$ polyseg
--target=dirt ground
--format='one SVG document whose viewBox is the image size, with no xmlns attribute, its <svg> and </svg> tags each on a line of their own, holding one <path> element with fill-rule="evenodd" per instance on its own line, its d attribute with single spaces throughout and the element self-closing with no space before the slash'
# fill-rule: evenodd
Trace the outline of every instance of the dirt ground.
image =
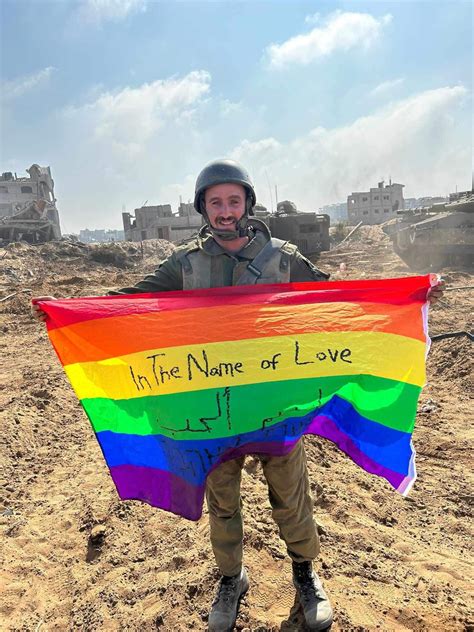
<svg viewBox="0 0 474 632">
<path fill-rule="evenodd" d="M 32 247 L 17 243 L 0 250 L 0 300 L 0 322 L 1 344 L 0 526 L 2 534 L 0 582 L 0 629 L 42 632 L 70 630 L 204 630 L 217 576 L 208 537 L 208 516 L 194 523 L 134 501 L 119 501 L 94 435 L 50 345 L 44 327 L 29 317 L 30 295 L 74 296 L 100 294 L 139 279 L 173 248 L 166 242 L 146 242 L 143 254 L 132 244 L 95 249 L 64 243 Z M 469 604 L 472 572 L 470 511 L 473 497 L 468 446 L 472 416 L 472 344 L 466 336 L 434 342 L 428 360 L 428 383 L 421 396 L 414 441 L 417 452 L 418 480 L 407 499 L 400 496 L 383 480 L 365 473 L 329 442 L 312 436 L 306 440 L 312 487 L 316 499 L 315 512 L 322 540 L 322 555 L 316 566 L 331 598 L 336 618 L 332 630 L 443 631 L 474 631 L 474 616 Z M 260 465 L 248 456 L 243 477 L 245 520 L 245 560 L 252 588 L 242 602 L 236 628 L 247 631 L 304 630 L 291 581 L 291 567 L 271 516 Z M 376 278 L 402 276 L 412 273 L 394 253 L 379 227 L 362 229 L 339 249 L 322 255 L 316 264 L 337 278 Z M 430 334 L 473 329 L 474 296 L 472 291 L 452 291 L 430 313 Z M 448 287 L 473 286 L 472 275 L 453 269 L 444 269 Z"/>
</svg>

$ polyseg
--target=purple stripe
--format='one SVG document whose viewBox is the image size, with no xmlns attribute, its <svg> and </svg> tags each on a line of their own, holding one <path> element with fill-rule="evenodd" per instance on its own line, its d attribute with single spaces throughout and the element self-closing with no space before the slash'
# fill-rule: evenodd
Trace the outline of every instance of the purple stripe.
<svg viewBox="0 0 474 632">
<path fill-rule="evenodd" d="M 122 500 L 140 500 L 153 506 L 197 522 L 201 518 L 205 489 L 205 485 L 192 485 L 178 476 L 167 471 L 153 468 L 131 465 L 111 466 L 110 471 L 119 495 Z M 282 456 L 290 452 L 296 444 L 297 440 L 282 443 L 268 442 L 246 444 L 227 452 L 213 469 L 222 463 L 249 454 L 267 454 L 275 456 Z"/>
<path fill-rule="evenodd" d="M 148 467 L 131 465 L 111 466 L 110 471 L 119 495 L 122 500 L 140 500 L 150 505 L 197 522 L 201 517 L 205 490 L 205 485 L 194 485 L 174 474 L 167 471 Z M 258 442 L 246 444 L 228 451 L 223 456 L 208 474 L 222 463 L 249 454 L 268 454 L 274 456 L 284 456 L 292 450 L 299 439 L 286 442 Z"/>
<path fill-rule="evenodd" d="M 111 466 L 110 471 L 120 497 L 124 499 L 136 499 L 194 521 L 201 517 L 205 489 L 205 485 L 194 485 L 167 471 L 148 467 L 131 465 Z M 405 494 L 411 486 L 416 476 L 414 465 L 414 453 L 412 454 L 410 472 L 407 477 L 379 464 L 362 452 L 350 438 L 329 418 L 322 416 L 316 416 L 303 433 L 317 435 L 328 439 L 334 443 L 356 463 L 368 472 L 383 477 L 399 492 Z M 274 456 L 283 456 L 292 451 L 299 438 L 283 442 L 257 442 L 244 444 L 226 452 L 213 469 L 222 463 L 249 454 L 262 454 Z"/>
<path fill-rule="evenodd" d="M 412 451 L 410 461 L 408 468 L 408 474 L 397 489 L 403 496 L 407 496 L 410 491 L 417 476 L 416 470 L 416 466 L 415 462 L 416 452 L 413 446 L 413 442 L 410 442 L 411 450 Z"/>
<path fill-rule="evenodd" d="M 384 466 L 378 463 L 369 457 L 359 449 L 355 443 L 343 432 L 342 432 L 332 420 L 324 416 L 317 416 L 309 425 L 303 434 L 315 434 L 326 438 L 333 442 L 344 452 L 358 465 L 368 472 L 383 477 L 398 491 L 403 493 L 401 488 L 406 482 L 407 477 Z"/>
<path fill-rule="evenodd" d="M 202 514 L 205 485 L 196 486 L 189 483 L 178 476 L 167 471 L 140 466 L 129 465 L 111 466 L 110 471 L 120 497 L 124 500 L 129 499 L 140 500 L 154 506 L 191 520 L 198 520 Z"/>
</svg>

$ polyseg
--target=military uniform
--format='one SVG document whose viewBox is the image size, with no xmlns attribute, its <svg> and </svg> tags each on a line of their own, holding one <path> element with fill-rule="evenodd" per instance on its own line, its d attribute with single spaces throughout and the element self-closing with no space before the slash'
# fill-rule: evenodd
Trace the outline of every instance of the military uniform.
<svg viewBox="0 0 474 632">
<path fill-rule="evenodd" d="M 271 239 L 268 229 L 262 221 L 253 218 L 249 219 L 250 237 L 248 244 L 237 253 L 230 253 L 222 248 L 213 238 L 205 226 L 201 231 L 197 239 L 177 249 L 170 257 L 160 264 L 155 273 L 147 276 L 133 287 L 124 288 L 110 294 L 168 291 L 198 288 L 223 287 L 241 284 L 243 273 Z M 268 283 L 322 281 L 329 279 L 328 275 L 319 270 L 291 244 L 281 242 L 280 248 L 276 246 L 274 256 L 261 271 L 262 275 L 249 283 Z"/>
<path fill-rule="evenodd" d="M 227 286 L 247 284 L 317 281 L 327 280 L 328 276 L 320 271 L 291 244 L 272 239 L 266 225 L 257 219 L 249 218 L 249 242 L 237 253 L 230 253 L 222 248 L 213 238 L 206 226 L 201 229 L 198 239 L 178 249 L 150 275 L 132 287 L 122 289 L 118 293 L 150 292 Z M 279 527 L 280 535 L 286 544 L 288 553 L 294 562 L 312 561 L 319 553 L 318 537 L 313 518 L 313 501 L 310 491 L 304 447 L 301 439 L 289 454 L 279 457 L 259 456 L 268 485 L 272 514 Z M 207 478 L 206 493 L 209 515 L 212 546 L 218 567 L 224 576 L 237 575 L 242 567 L 243 528 L 240 491 L 241 472 L 244 462 L 243 457 L 220 464 Z"/>
</svg>

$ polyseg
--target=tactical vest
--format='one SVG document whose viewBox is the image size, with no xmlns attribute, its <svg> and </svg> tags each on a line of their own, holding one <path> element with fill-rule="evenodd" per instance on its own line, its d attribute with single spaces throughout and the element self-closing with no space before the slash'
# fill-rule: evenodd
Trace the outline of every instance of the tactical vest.
<svg viewBox="0 0 474 632">
<path fill-rule="evenodd" d="M 233 270 L 232 285 L 243 285 L 281 283 L 290 282 L 290 262 L 297 249 L 294 245 L 275 238 L 271 238 L 252 261 L 238 261 Z M 178 259 L 181 264 L 184 290 L 191 289 L 218 287 L 224 285 L 224 280 L 215 279 L 211 286 L 211 270 L 212 260 L 225 255 L 210 255 L 204 251 L 196 244 L 194 248 L 184 250 L 178 255 Z"/>
</svg>

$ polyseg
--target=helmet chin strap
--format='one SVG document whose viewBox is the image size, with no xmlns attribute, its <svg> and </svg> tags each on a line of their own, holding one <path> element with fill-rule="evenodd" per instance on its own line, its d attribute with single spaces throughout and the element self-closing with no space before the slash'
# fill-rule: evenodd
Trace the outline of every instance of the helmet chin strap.
<svg viewBox="0 0 474 632">
<path fill-rule="evenodd" d="M 246 206 L 244 214 L 235 224 L 236 230 L 221 230 L 213 227 L 210 221 L 204 204 L 204 200 L 201 200 L 201 212 L 213 237 L 217 237 L 224 241 L 231 241 L 248 236 L 248 222 L 249 214 L 252 208 L 251 200 L 247 196 L 246 202 Z"/>
</svg>

